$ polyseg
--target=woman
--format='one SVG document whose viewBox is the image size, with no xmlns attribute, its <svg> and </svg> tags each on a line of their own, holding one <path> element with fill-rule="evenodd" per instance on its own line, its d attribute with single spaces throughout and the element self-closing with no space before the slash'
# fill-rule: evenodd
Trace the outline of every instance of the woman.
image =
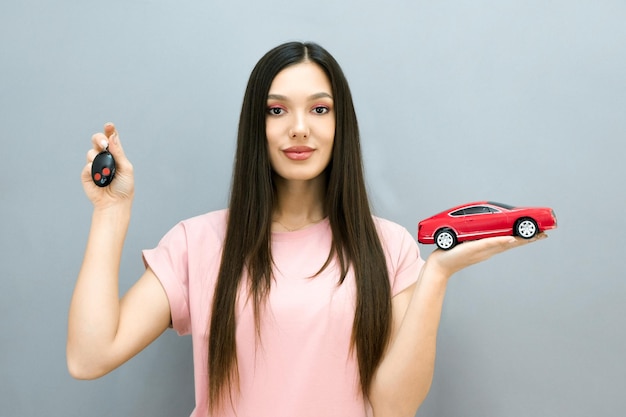
<svg viewBox="0 0 626 417">
<path fill-rule="evenodd" d="M 251 75 L 242 107 L 229 208 L 183 221 L 170 230 L 155 249 L 144 251 L 145 273 L 120 301 L 118 294 L 119 265 L 133 198 L 133 168 L 124 153 L 116 130 L 112 123 L 94 137 L 82 175 L 84 189 L 94 206 L 91 231 L 70 309 L 67 352 L 69 372 L 77 378 L 92 379 L 108 373 L 143 349 L 170 326 L 182 334 L 193 334 L 196 404 L 193 416 L 413 416 L 429 390 L 434 370 L 436 338 L 447 281 L 458 270 L 528 241 L 511 237 L 487 239 L 463 244 L 448 252 L 436 251 L 423 263 L 414 240 L 405 230 L 394 223 L 371 216 L 362 173 L 358 128 L 348 84 L 335 59 L 319 45 L 292 42 L 273 48 L 258 62 Z M 95 187 L 90 176 L 91 160 L 106 145 L 117 160 L 117 178 L 106 188 Z"/>
</svg>

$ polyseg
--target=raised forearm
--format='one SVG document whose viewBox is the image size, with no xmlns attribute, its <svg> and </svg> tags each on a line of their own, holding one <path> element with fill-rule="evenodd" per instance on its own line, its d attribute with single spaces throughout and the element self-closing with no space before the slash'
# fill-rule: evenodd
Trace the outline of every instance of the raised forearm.
<svg viewBox="0 0 626 417">
<path fill-rule="evenodd" d="M 400 326 L 387 351 L 376 373 L 370 392 L 370 398 L 376 417 L 404 416 L 413 417 L 420 405 L 424 400 L 431 386 L 434 370 L 436 351 L 436 340 L 447 283 L 449 276 L 428 262 L 422 270 L 421 276 L 413 292 Z"/>
</svg>

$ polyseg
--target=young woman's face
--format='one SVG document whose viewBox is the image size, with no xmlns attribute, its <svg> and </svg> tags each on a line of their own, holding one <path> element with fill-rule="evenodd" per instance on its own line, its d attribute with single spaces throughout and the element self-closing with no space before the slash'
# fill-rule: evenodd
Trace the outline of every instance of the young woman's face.
<svg viewBox="0 0 626 417">
<path fill-rule="evenodd" d="M 304 62 L 287 67 L 276 75 L 270 87 L 267 104 L 266 127 L 270 162 L 274 171 L 285 180 L 309 180 L 319 177 L 328 165 L 332 155 L 335 132 L 335 115 L 331 84 L 323 70 L 316 63 Z"/>
</svg>

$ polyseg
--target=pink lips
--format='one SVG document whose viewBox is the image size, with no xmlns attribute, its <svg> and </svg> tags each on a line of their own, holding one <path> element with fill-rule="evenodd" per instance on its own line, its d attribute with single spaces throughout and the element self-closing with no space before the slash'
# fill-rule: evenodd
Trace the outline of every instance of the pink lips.
<svg viewBox="0 0 626 417">
<path fill-rule="evenodd" d="M 295 146 L 283 150 L 284 153 L 289 159 L 299 161 L 308 159 L 313 153 L 315 149 L 305 146 Z"/>
</svg>

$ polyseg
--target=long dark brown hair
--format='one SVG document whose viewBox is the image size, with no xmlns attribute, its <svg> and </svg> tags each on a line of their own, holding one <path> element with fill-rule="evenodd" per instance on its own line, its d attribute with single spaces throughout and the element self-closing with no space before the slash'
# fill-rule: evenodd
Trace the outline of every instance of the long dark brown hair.
<svg viewBox="0 0 626 417">
<path fill-rule="evenodd" d="M 252 71 L 244 97 L 239 124 L 236 154 L 232 181 L 227 228 L 219 272 L 213 300 L 209 333 L 208 365 L 209 377 L 209 409 L 218 410 L 230 396 L 238 381 L 236 349 L 236 300 L 242 277 L 247 271 L 248 282 L 243 283 L 249 289 L 253 302 L 256 325 L 259 332 L 261 307 L 270 290 L 272 279 L 271 228 L 273 210 L 276 199 L 267 147 L 266 128 L 267 99 L 271 82 L 281 70 L 291 65 L 307 61 L 317 64 L 329 78 L 334 99 L 336 126 L 332 158 L 326 170 L 325 212 L 328 216 L 332 234 L 332 244 L 328 259 L 322 270 L 335 258 L 339 262 L 341 272 L 337 283 L 342 284 L 350 267 L 356 277 L 357 295 L 355 315 L 352 332 L 353 345 L 356 349 L 362 393 L 367 397 L 370 384 L 389 338 L 391 317 L 391 293 L 384 253 L 371 214 L 364 178 L 357 120 L 347 80 L 337 62 L 324 48 L 312 43 L 291 42 L 276 47 L 263 56 Z"/>
</svg>

